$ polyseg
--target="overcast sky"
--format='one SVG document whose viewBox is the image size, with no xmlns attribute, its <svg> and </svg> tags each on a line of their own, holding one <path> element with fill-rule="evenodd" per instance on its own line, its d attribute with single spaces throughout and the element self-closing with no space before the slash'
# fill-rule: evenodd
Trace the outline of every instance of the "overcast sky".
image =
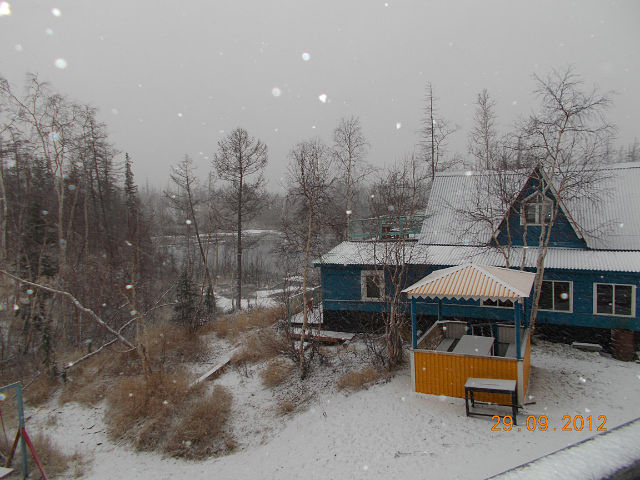
<svg viewBox="0 0 640 480">
<path fill-rule="evenodd" d="M 441 114 L 461 128 L 451 141 L 449 150 L 466 154 L 467 135 L 471 125 L 477 93 L 485 87 L 497 101 L 500 127 L 506 131 L 516 117 L 527 115 L 533 106 L 533 73 L 542 74 L 572 64 L 589 84 L 617 92 L 609 117 L 619 128 L 618 144 L 625 145 L 640 137 L 640 1 L 613 2 L 597 1 L 475 1 L 331 0 L 315 1 L 221 0 L 197 1 L 129 0 L 16 0 L 0 2 L 0 74 L 21 89 L 25 73 L 34 72 L 72 99 L 97 106 L 117 148 L 132 155 L 139 184 L 166 185 L 169 165 L 190 153 L 204 179 L 219 139 L 239 125 L 269 145 L 269 164 L 266 175 L 271 187 L 276 188 L 286 169 L 288 151 L 297 142 L 317 135 L 330 143 L 333 129 L 343 116 L 358 115 L 371 146 L 368 160 L 379 167 L 415 149 L 426 83 L 432 82 Z"/>
</svg>

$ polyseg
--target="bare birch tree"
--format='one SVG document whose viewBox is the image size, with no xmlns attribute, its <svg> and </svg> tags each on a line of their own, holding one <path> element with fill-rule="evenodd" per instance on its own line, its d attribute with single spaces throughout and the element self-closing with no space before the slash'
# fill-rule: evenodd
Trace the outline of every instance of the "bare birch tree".
<svg viewBox="0 0 640 480">
<path fill-rule="evenodd" d="M 321 236 L 321 223 L 322 209 L 329 204 L 330 188 L 333 182 L 332 160 L 327 147 L 318 139 L 298 143 L 290 152 L 289 156 L 290 160 L 288 171 L 288 194 L 291 204 L 295 206 L 295 210 L 289 213 L 298 217 L 292 220 L 288 218 L 284 228 L 287 242 L 304 255 L 302 276 L 303 308 L 303 320 L 299 350 L 299 358 L 301 379 L 307 375 L 307 365 L 304 350 L 304 344 L 307 332 L 309 315 L 307 291 L 314 244 Z M 300 222 L 301 217 L 306 217 L 304 223 Z"/>
<path fill-rule="evenodd" d="M 353 117 L 346 118 L 342 118 L 338 126 L 335 128 L 333 138 L 334 142 L 332 152 L 337 164 L 341 167 L 344 173 L 344 180 L 341 180 L 344 190 L 344 210 L 347 216 L 344 239 L 348 237 L 349 222 L 348 217 L 352 214 L 354 189 L 370 172 L 364 163 L 364 158 L 367 152 L 368 144 L 361 128 L 359 117 Z"/>
</svg>

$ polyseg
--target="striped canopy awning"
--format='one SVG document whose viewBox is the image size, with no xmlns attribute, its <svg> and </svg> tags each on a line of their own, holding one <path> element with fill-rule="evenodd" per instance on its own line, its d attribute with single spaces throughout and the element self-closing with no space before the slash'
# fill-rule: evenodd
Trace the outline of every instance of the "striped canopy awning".
<svg viewBox="0 0 640 480">
<path fill-rule="evenodd" d="M 428 275 L 418 282 L 403 290 L 411 298 L 439 298 L 513 300 L 529 297 L 536 274 L 506 268 L 468 264 L 464 264 L 435 271 Z"/>
</svg>

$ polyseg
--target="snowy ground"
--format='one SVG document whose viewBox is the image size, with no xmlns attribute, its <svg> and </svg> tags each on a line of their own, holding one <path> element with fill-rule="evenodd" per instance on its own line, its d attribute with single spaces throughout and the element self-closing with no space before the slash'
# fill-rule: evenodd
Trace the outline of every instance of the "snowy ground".
<svg viewBox="0 0 640 480">
<path fill-rule="evenodd" d="M 302 412 L 282 417 L 274 412 L 278 397 L 288 393 L 263 387 L 257 375 L 247 377 L 232 369 L 215 381 L 230 387 L 235 397 L 233 432 L 239 442 L 239 449 L 230 456 L 200 462 L 187 462 L 145 453 L 134 453 L 127 444 L 116 445 L 106 437 L 102 408 L 87 409 L 76 404 L 28 411 L 30 431 L 43 429 L 68 451 L 79 450 L 94 460 L 86 470 L 87 479 L 202 479 L 307 478 L 311 479 L 366 478 L 386 479 L 393 478 L 484 478 L 595 435 L 595 431 L 561 431 L 563 415 L 607 416 L 606 427 L 611 428 L 640 416 L 640 364 L 619 362 L 596 353 L 577 351 L 566 345 L 539 342 L 532 348 L 532 371 L 529 404 L 519 419 L 523 427 L 526 415 L 547 415 L 551 427 L 546 431 L 491 431 L 492 422 L 489 417 L 465 417 L 464 400 L 411 393 L 409 370 L 400 371 L 390 382 L 351 394 L 335 391 L 328 381 L 326 390 L 314 398 Z M 313 381 L 322 382 L 328 378 L 320 376 Z"/>
</svg>

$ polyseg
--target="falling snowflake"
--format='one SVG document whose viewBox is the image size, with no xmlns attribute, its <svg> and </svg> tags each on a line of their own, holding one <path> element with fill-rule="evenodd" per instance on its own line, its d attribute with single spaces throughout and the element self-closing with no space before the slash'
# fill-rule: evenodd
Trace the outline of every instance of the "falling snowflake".
<svg viewBox="0 0 640 480">
<path fill-rule="evenodd" d="M 186 219 L 185 222 L 186 225 L 191 225 L 192 223 L 193 222 L 189 219 Z"/>
<path fill-rule="evenodd" d="M 21 52 L 23 51 L 23 48 L 21 44 L 16 44 L 14 48 L 15 48 L 16 51 Z"/>
<path fill-rule="evenodd" d="M 322 94 L 318 96 L 319 101 L 323 103 L 326 103 L 328 99 L 326 94 Z"/>
<path fill-rule="evenodd" d="M 0 16 L 8 16 L 11 14 L 10 5 L 8 2 L 0 2 Z"/>
<path fill-rule="evenodd" d="M 308 52 L 304 52 L 303 54 L 302 52 L 302 60 L 305 61 L 305 62 L 310 60 L 310 54 Z"/>
<path fill-rule="evenodd" d="M 180 119 L 181 117 L 182 119 L 183 115 L 182 113 L 178 113 L 177 115 Z"/>
<path fill-rule="evenodd" d="M 67 67 L 68 65 L 66 60 L 62 58 L 57 58 L 54 62 L 54 64 L 57 68 L 62 69 L 68 68 Z"/>
<path fill-rule="evenodd" d="M 13 310 L 16 311 L 17 311 L 21 308 L 16 304 L 13 305 Z"/>
<path fill-rule="evenodd" d="M 53 35 L 53 30 L 50 28 L 46 28 L 45 33 L 50 36 Z"/>
<path fill-rule="evenodd" d="M 279 97 L 282 93 L 280 89 L 281 88 L 275 87 L 271 90 L 271 94 L 275 97 Z"/>
<path fill-rule="evenodd" d="M 26 292 L 29 295 L 33 294 L 35 292 L 31 289 L 27 289 Z"/>
<path fill-rule="evenodd" d="M 127 284 L 125 288 L 128 290 L 132 289 L 133 287 L 133 285 L 131 284 Z"/>
<path fill-rule="evenodd" d="M 401 122 L 396 122 L 396 128 L 397 130 L 401 129 L 402 126 Z"/>
<path fill-rule="evenodd" d="M 54 16 L 59 17 L 61 16 L 61 10 L 57 8 L 53 8 L 51 11 L 51 12 Z"/>
</svg>

